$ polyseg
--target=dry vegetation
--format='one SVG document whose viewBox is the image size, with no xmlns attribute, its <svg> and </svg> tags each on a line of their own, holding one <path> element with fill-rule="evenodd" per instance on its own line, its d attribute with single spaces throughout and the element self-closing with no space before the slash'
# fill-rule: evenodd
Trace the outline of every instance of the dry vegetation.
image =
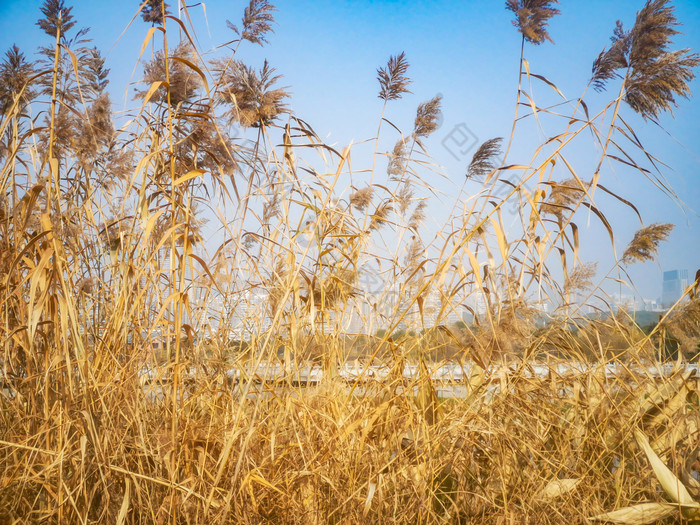
<svg viewBox="0 0 700 525">
<path fill-rule="evenodd" d="M 425 146 L 441 115 L 439 96 L 418 106 L 414 129 L 402 134 L 387 118 L 393 101 L 409 94 L 409 62 L 402 52 L 378 70 L 381 116 L 367 156 L 358 152 L 355 165 L 350 157 L 363 144 L 338 150 L 326 145 L 287 104 L 288 91 L 270 63 L 254 68 L 238 58 L 247 45 L 265 45 L 274 25 L 275 7 L 266 0 L 252 0 L 217 56 L 202 55 L 184 16 L 177 19 L 161 0 L 144 1 L 139 16 L 152 27 L 144 44 L 136 110 L 115 121 L 107 88 L 109 69 L 63 0 L 45 0 L 39 17 L 47 41 L 36 63 L 13 47 L 0 66 L 0 365 L 0 523 L 585 523 L 589 518 L 620 523 L 700 521 L 700 401 L 697 375 L 685 365 L 698 359 L 700 304 L 694 292 L 653 326 L 642 330 L 625 310 L 593 319 L 580 315 L 581 305 L 604 296 L 601 285 L 636 262 L 652 259 L 673 226 L 644 223 L 616 265 L 603 276 L 580 254 L 577 220 L 589 213 L 598 222 L 601 237 L 614 243 L 614 227 L 595 201 L 602 195 L 639 215 L 635 207 L 600 184 L 609 163 L 619 163 L 667 191 L 655 157 L 641 144 L 623 116 L 630 111 L 654 121 L 688 93 L 699 55 L 670 49 L 677 23 L 668 0 L 648 0 L 630 30 L 618 23 L 610 46 L 598 56 L 589 86 L 601 91 L 614 84 L 619 93 L 595 112 L 581 97 L 551 106 L 537 106 L 524 87 L 536 82 L 560 97 L 557 86 L 521 63 L 513 130 L 508 139 L 486 140 L 465 170 L 466 183 L 438 235 L 424 227 L 433 168 Z M 524 46 L 551 41 L 546 25 L 559 12 L 549 0 L 507 1 Z M 555 130 L 526 163 L 508 159 L 518 123 L 535 120 Z M 573 141 L 592 140 L 600 160 L 594 173 L 581 173 L 566 159 Z M 358 360 L 384 364 L 382 380 L 373 380 L 367 368 L 356 381 L 339 375 L 344 365 Z M 298 387 L 299 371 L 308 360 L 324 369 L 319 385 Z M 446 382 L 433 372 L 447 361 L 463 365 L 464 375 Z M 521 227 L 505 229 L 505 208 L 517 202 Z M 473 312 L 473 324 L 450 324 L 454 309 Z M 256 372 L 271 362 L 281 371 L 270 382 Z M 368 274 L 383 282 L 369 294 L 365 285 Z M 347 332 L 352 317 L 360 318 L 361 334 Z M 552 316 L 541 316 L 542 300 L 555 307 Z"/>
</svg>

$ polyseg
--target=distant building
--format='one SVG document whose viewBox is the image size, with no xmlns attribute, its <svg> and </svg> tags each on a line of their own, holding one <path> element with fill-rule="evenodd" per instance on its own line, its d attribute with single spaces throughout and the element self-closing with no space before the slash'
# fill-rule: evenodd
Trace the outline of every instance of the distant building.
<svg viewBox="0 0 700 525">
<path fill-rule="evenodd" d="M 539 301 L 532 304 L 532 308 L 545 314 L 550 312 L 551 308 L 551 304 L 549 302 L 542 300 L 544 301 Z"/>
<path fill-rule="evenodd" d="M 659 311 L 662 309 L 660 304 L 658 300 L 642 298 L 641 300 L 641 304 L 638 310 L 643 311 Z"/>
<path fill-rule="evenodd" d="M 662 298 L 662 306 L 666 308 L 672 306 L 682 295 L 689 284 L 688 277 L 688 270 L 671 270 L 663 273 Z"/>
<path fill-rule="evenodd" d="M 620 308 L 623 308 L 629 311 L 658 311 L 662 309 L 659 300 L 654 300 L 635 296 L 615 294 L 612 296 L 614 301 L 613 310 L 616 311 Z"/>
</svg>

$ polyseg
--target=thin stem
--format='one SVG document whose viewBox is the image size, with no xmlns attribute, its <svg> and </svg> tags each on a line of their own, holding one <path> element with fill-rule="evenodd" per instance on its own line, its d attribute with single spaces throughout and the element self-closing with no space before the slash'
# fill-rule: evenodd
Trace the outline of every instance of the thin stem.
<svg viewBox="0 0 700 525">
<path fill-rule="evenodd" d="M 46 212 L 51 214 L 52 204 L 52 186 L 56 178 L 56 187 L 57 199 L 60 194 L 60 174 L 58 171 L 58 161 L 53 162 L 53 147 L 55 138 L 56 100 L 58 77 L 58 67 L 60 56 L 61 18 L 63 17 L 59 13 L 59 24 L 57 24 L 52 86 L 51 108 L 50 109 L 51 115 L 48 156 L 49 166 L 49 183 L 47 186 L 47 195 Z"/>
<path fill-rule="evenodd" d="M 518 115 L 520 103 L 523 69 L 523 68 L 525 38 L 522 37 L 521 42 L 521 46 L 519 66 L 518 88 L 517 93 L 512 127 L 508 143 L 504 152 L 502 161 L 499 167 L 503 167 L 510 151 L 513 142 L 518 119 Z"/>
</svg>

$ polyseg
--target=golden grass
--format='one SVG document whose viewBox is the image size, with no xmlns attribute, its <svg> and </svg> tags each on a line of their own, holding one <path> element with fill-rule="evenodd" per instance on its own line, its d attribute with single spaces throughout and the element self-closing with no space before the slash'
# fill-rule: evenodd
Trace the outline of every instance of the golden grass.
<svg viewBox="0 0 700 525">
<path fill-rule="evenodd" d="M 643 70 L 628 70 L 618 95 L 594 115 L 580 97 L 569 104 L 571 114 L 530 103 L 531 112 L 518 117 L 526 83 L 541 81 L 560 94 L 553 82 L 533 73 L 522 58 L 514 126 L 503 159 L 496 161 L 502 139 L 487 140 L 464 170 L 467 180 L 438 234 L 423 225 L 436 171 L 425 148 L 440 116 L 440 96 L 418 106 L 414 129 L 404 134 L 385 118 L 391 102 L 409 93 L 408 60 L 402 52 L 377 71 L 382 112 L 368 153 L 361 144 L 335 150 L 285 104 L 288 94 L 268 63 L 258 70 L 237 60 L 240 43 L 266 44 L 276 8 L 265 0 L 251 0 L 226 54 L 206 61 L 194 43 L 194 29 L 170 15 L 164 2 L 144 1 L 140 15 L 163 31 L 150 30 L 140 53 L 155 44 L 153 56 L 142 59 L 144 82 L 131 120 L 115 131 L 100 52 L 85 48 L 70 11 L 58 0 L 46 0 L 41 26 L 53 42 L 32 65 L 14 48 L 1 66 L 0 322 L 2 389 L 0 396 L 0 523 L 584 523 L 588 518 L 644 524 L 657 517 L 697 519 L 700 413 L 697 371 L 699 300 L 682 301 L 645 332 L 624 309 L 593 320 L 577 314 L 583 304 L 602 295 L 609 274 L 653 257 L 672 225 L 643 225 L 617 265 L 596 281 L 596 265 L 582 261 L 576 221 L 590 211 L 599 220 L 600 232 L 614 243 L 615 229 L 593 197 L 605 193 L 639 214 L 635 206 L 598 183 L 605 159 L 617 160 L 665 188 L 661 175 L 631 159 L 655 162 L 620 116 L 623 101 L 647 117 L 669 108 L 675 94 L 687 95 L 695 55 L 667 56 L 674 19 L 666 1 L 650 2 L 629 34 L 617 31 L 615 62 L 590 81 L 599 88 L 612 80 L 627 38 L 644 49 L 648 68 L 677 57 L 672 92 L 643 93 Z M 508 2 L 525 42 L 549 41 L 546 25 L 559 12 L 547 2 Z M 508 160 L 518 122 L 532 118 L 557 130 L 524 164 Z M 598 171 L 588 180 L 567 161 L 570 141 L 591 132 L 600 155 Z M 300 386 L 300 371 L 313 365 L 324 371 L 319 385 Z M 445 381 L 435 371 L 443 364 L 461 365 L 467 376 Z M 506 206 L 517 202 L 519 228 L 506 228 Z M 450 322 L 463 305 L 474 313 L 472 324 Z M 342 375 L 345 364 L 361 374 L 356 381 Z M 537 307 L 544 301 L 555 311 L 545 319 Z M 350 318 L 359 318 L 360 334 L 347 330 Z M 231 134 L 232 122 L 245 127 L 242 137 Z"/>
</svg>

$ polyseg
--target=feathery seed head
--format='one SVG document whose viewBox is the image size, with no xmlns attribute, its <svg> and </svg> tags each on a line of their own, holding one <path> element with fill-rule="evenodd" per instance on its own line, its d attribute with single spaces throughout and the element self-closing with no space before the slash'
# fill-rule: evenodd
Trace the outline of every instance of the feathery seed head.
<svg viewBox="0 0 700 525">
<path fill-rule="evenodd" d="M 542 205 L 542 212 L 553 215 L 560 219 L 563 219 L 564 213 L 568 209 L 573 212 L 568 206 L 575 203 L 582 197 L 585 192 L 578 180 L 574 178 L 570 178 L 560 183 L 555 183 L 551 184 L 551 190 L 547 199 Z"/>
<path fill-rule="evenodd" d="M 407 159 L 406 140 L 403 137 L 396 142 L 390 157 L 387 169 L 387 174 L 393 177 L 398 177 L 402 176 L 406 169 Z"/>
<path fill-rule="evenodd" d="M 258 127 L 262 124 L 267 125 L 271 123 L 282 113 L 286 111 L 286 105 L 283 101 L 290 95 L 286 88 L 279 88 L 273 89 L 274 84 L 281 79 L 282 75 L 275 75 L 275 68 L 270 67 L 266 60 L 258 75 L 255 69 L 235 60 L 229 67 L 222 71 L 223 84 L 224 88 L 219 96 L 220 100 L 233 106 L 228 112 L 228 117 L 246 127 Z"/>
<path fill-rule="evenodd" d="M 594 62 L 592 81 L 595 89 L 599 91 L 604 90 L 608 81 L 615 77 L 625 77 L 625 100 L 634 111 L 641 114 L 643 118 L 657 118 L 662 111 L 672 111 L 672 106 L 676 106 L 675 96 L 689 97 L 690 91 L 688 84 L 695 76 L 693 69 L 700 64 L 700 55 L 692 53 L 687 49 L 675 51 L 667 51 L 673 36 L 679 33 L 674 28 L 678 23 L 668 0 L 648 0 L 645 6 L 637 15 L 634 27 L 629 31 L 625 31 L 618 20 L 610 49 L 603 51 Z M 625 75 L 621 75 L 618 71 L 626 69 Z"/>
<path fill-rule="evenodd" d="M 195 97 L 201 85 L 201 77 L 188 66 L 177 60 L 171 59 L 167 61 L 169 69 L 168 73 L 169 79 L 170 105 L 174 107 L 182 103 L 191 102 Z M 152 60 L 147 63 L 144 68 L 143 81 L 149 88 L 136 92 L 135 98 L 144 98 L 154 82 L 166 82 L 165 57 L 163 51 L 158 51 Z M 195 60 L 191 45 L 186 41 L 181 41 L 172 52 L 172 56 L 185 59 L 191 62 Z M 164 102 L 168 100 L 168 90 L 163 84 L 150 99 L 156 102 Z"/>
<path fill-rule="evenodd" d="M 388 217 L 393 210 L 392 203 L 387 201 L 379 204 L 376 208 L 369 226 L 370 231 L 377 230 L 379 229 L 388 222 Z"/>
<path fill-rule="evenodd" d="M 380 87 L 380 91 L 379 98 L 385 101 L 400 99 L 403 93 L 411 93 L 406 87 L 412 82 L 406 75 L 409 65 L 405 57 L 405 53 L 403 52 L 398 55 L 390 57 L 386 68 L 380 68 L 377 70 Z"/>
<path fill-rule="evenodd" d="M 527 41 L 534 44 L 540 44 L 547 40 L 553 42 L 546 28 L 550 18 L 560 13 L 560 11 L 551 5 L 558 3 L 558 0 L 506 0 L 506 9 L 510 10 L 516 15 L 516 19 L 511 23 L 516 26 Z"/>
<path fill-rule="evenodd" d="M 36 24 L 48 35 L 55 38 L 59 29 L 61 35 L 65 35 L 76 23 L 71 15 L 72 7 L 66 7 L 64 0 L 45 0 L 40 10 L 46 18 L 38 20 Z"/>
<path fill-rule="evenodd" d="M 487 140 L 481 145 L 474 155 L 467 171 L 467 178 L 473 178 L 488 175 L 496 168 L 495 159 L 501 152 L 500 146 L 503 139 L 499 137 Z"/>
<path fill-rule="evenodd" d="M 578 266 L 568 274 L 565 281 L 564 288 L 570 292 L 583 292 L 591 287 L 597 271 L 598 262 L 591 262 Z"/>
<path fill-rule="evenodd" d="M 644 262 L 654 260 L 658 252 L 658 246 L 660 242 L 665 241 L 675 226 L 672 224 L 663 224 L 655 223 L 642 228 L 636 232 L 633 239 L 626 249 L 621 260 L 622 264 L 630 264 L 636 262 Z"/>
<path fill-rule="evenodd" d="M 3 115 L 13 106 L 15 98 L 22 90 L 34 71 L 33 65 L 27 61 L 24 55 L 15 44 L 5 53 L 5 57 L 0 66 L 0 115 Z M 31 87 L 27 86 L 22 95 L 19 106 L 21 112 L 32 99 L 34 98 L 35 94 Z"/>
<path fill-rule="evenodd" d="M 414 136 L 416 141 L 420 143 L 420 139 L 427 137 L 437 129 L 438 123 L 441 113 L 441 105 L 442 95 L 437 96 L 426 102 L 420 104 L 417 110 L 417 114 L 414 123 Z"/>
<path fill-rule="evenodd" d="M 170 14 L 168 7 L 169 7 L 168 3 L 161 0 L 147 0 L 141 11 L 142 18 L 146 23 L 150 23 L 154 26 L 163 24 L 163 8 L 164 8 L 166 16 Z"/>
<path fill-rule="evenodd" d="M 374 188 L 371 186 L 367 186 L 353 192 L 350 196 L 350 204 L 356 209 L 360 211 L 364 210 L 368 207 L 371 202 L 374 191 Z"/>
<path fill-rule="evenodd" d="M 273 32 L 271 25 L 274 21 L 273 13 L 277 9 L 267 0 L 251 0 L 249 6 L 245 8 L 242 23 L 242 34 L 238 27 L 227 20 L 227 26 L 243 39 L 255 44 L 262 45 L 267 42 L 266 32 Z"/>
<path fill-rule="evenodd" d="M 427 207 L 427 204 L 425 200 L 421 200 L 415 207 L 409 219 L 408 223 L 408 227 L 413 230 L 417 231 L 419 227 L 425 219 L 426 215 L 425 211 Z"/>
</svg>

